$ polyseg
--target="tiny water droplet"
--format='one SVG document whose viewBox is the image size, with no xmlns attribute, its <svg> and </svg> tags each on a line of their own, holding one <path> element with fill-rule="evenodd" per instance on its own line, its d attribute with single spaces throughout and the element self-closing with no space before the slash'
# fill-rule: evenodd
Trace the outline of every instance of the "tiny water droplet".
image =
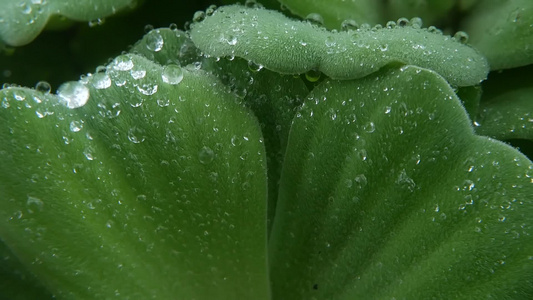
<svg viewBox="0 0 533 300">
<path fill-rule="evenodd" d="M 344 20 L 341 25 L 341 30 L 346 31 L 354 31 L 358 29 L 359 29 L 359 25 L 355 20 L 351 19 L 346 19 L 348 20 Z"/>
<path fill-rule="evenodd" d="M 389 21 L 386 23 L 386 27 L 390 29 L 391 28 L 395 28 L 397 24 L 396 23 L 395 21 Z"/>
<path fill-rule="evenodd" d="M 80 132 L 83 127 L 83 123 L 80 121 L 72 121 L 70 124 L 70 130 L 73 132 Z"/>
<path fill-rule="evenodd" d="M 159 30 L 152 30 L 145 35 L 146 47 L 148 49 L 152 51 L 157 52 L 161 50 L 163 48 L 164 42 L 163 38 L 160 33 Z"/>
<path fill-rule="evenodd" d="M 199 162 L 203 164 L 207 164 L 213 161 L 214 157 L 214 151 L 210 148 L 206 146 L 205 146 L 199 151 L 198 156 Z"/>
<path fill-rule="evenodd" d="M 305 74 L 306 79 L 311 82 L 315 82 L 319 80 L 321 76 L 321 72 L 319 70 L 315 69 L 308 70 Z"/>
<path fill-rule="evenodd" d="M 204 20 L 206 16 L 206 15 L 204 11 L 196 11 L 193 16 L 193 22 L 200 22 Z"/>
<path fill-rule="evenodd" d="M 463 31 L 459 31 L 455 33 L 454 38 L 454 39 L 462 44 L 467 44 L 468 42 L 469 37 L 467 33 Z"/>
<path fill-rule="evenodd" d="M 263 67 L 262 65 L 255 63 L 252 61 L 248 61 L 248 67 L 252 72 L 256 72 L 260 71 Z"/>
<path fill-rule="evenodd" d="M 28 212 L 32 213 L 36 211 L 42 211 L 44 204 L 44 202 L 40 199 L 36 197 L 30 196 L 28 196 L 26 203 L 28 210 Z"/>
<path fill-rule="evenodd" d="M 422 28 L 423 24 L 423 22 L 421 18 L 419 17 L 415 17 L 410 20 L 410 22 L 411 26 L 416 29 L 418 29 Z"/>
<path fill-rule="evenodd" d="M 309 13 L 305 18 L 305 20 L 312 24 L 319 26 L 323 26 L 324 22 L 324 20 L 322 16 L 320 14 L 316 13 Z"/>
<path fill-rule="evenodd" d="M 158 90 L 158 85 L 156 84 L 151 84 L 145 83 L 147 84 L 144 84 L 137 86 L 137 90 L 143 94 L 146 95 L 151 95 L 155 94 Z"/>
<path fill-rule="evenodd" d="M 134 65 L 131 59 L 128 55 L 121 55 L 117 57 L 116 57 L 114 61 L 113 69 L 120 71 L 127 71 L 132 69 Z"/>
<path fill-rule="evenodd" d="M 144 134 L 145 133 L 144 130 L 138 127 L 134 126 L 129 129 L 127 135 L 129 140 L 133 143 L 138 144 L 144 142 L 146 137 Z"/>
<path fill-rule="evenodd" d="M 410 23 L 409 19 L 405 18 L 402 17 L 397 20 L 397 25 L 400 27 L 405 27 L 410 25 Z"/>
<path fill-rule="evenodd" d="M 183 71 L 181 67 L 177 65 L 173 64 L 169 64 L 171 65 L 166 65 L 163 70 L 161 75 L 163 82 L 164 82 L 171 85 L 175 85 L 180 83 L 183 79 Z"/>
<path fill-rule="evenodd" d="M 105 89 L 111 86 L 111 80 L 109 76 L 104 72 L 97 72 L 99 73 L 95 73 L 92 78 L 92 85 L 97 89 Z"/>
<path fill-rule="evenodd" d="M 373 122 L 369 122 L 365 124 L 363 128 L 366 132 L 371 133 L 373 133 L 375 130 L 375 124 Z"/>
<path fill-rule="evenodd" d="M 51 85 L 48 82 L 44 81 L 40 81 L 35 85 L 35 89 L 40 92 L 47 94 L 50 93 L 51 89 Z"/>
<path fill-rule="evenodd" d="M 88 100 L 90 95 L 89 90 L 86 86 L 76 81 L 71 81 L 62 84 L 58 89 L 57 94 L 61 100 L 65 103 L 67 107 L 72 108 L 77 108 L 81 107 L 86 104 Z"/>
</svg>

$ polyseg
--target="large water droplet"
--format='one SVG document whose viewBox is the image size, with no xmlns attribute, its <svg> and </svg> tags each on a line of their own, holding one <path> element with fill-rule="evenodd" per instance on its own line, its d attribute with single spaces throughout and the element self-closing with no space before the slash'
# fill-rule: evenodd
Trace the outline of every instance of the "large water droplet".
<svg viewBox="0 0 533 300">
<path fill-rule="evenodd" d="M 59 96 L 60 100 L 64 101 L 67 107 L 72 108 L 77 108 L 82 106 L 86 104 L 88 100 L 90 95 L 89 90 L 86 86 L 76 81 L 71 81 L 63 84 L 59 87 L 57 91 L 57 95 Z"/>
<path fill-rule="evenodd" d="M 161 75 L 163 82 L 173 85 L 179 84 L 182 81 L 183 77 L 183 71 L 181 67 L 177 65 L 173 64 L 169 64 L 171 65 L 166 65 L 163 70 Z"/>
</svg>

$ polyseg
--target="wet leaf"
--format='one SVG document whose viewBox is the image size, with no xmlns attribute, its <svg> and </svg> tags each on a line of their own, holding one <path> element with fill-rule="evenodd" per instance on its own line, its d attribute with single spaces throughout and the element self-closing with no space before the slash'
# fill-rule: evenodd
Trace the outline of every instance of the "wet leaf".
<svg viewBox="0 0 533 300">
<path fill-rule="evenodd" d="M 233 299 L 240 298 L 267 299 L 269 294 L 266 265 L 266 172 L 264 146 L 257 121 L 218 80 L 203 71 L 183 68 L 181 81 L 164 79 L 162 67 L 139 56 L 129 54 L 117 57 L 107 68 L 79 82 L 66 83 L 57 96 L 20 88 L 1 90 L 0 123 L 0 164 L 4 171 L 0 175 L 0 237 L 28 270 L 35 274 L 50 291 L 59 298 L 201 298 Z"/>
<path fill-rule="evenodd" d="M 528 297 L 533 291 L 529 282 L 533 272 L 531 225 L 533 185 L 533 163 L 514 149 L 497 141 L 475 135 L 466 112 L 453 91 L 441 77 L 430 71 L 411 66 L 386 71 L 355 81 L 327 80 L 313 90 L 294 120 L 289 139 L 282 176 L 276 217 L 269 244 L 269 259 L 274 299 L 431 299 Z"/>
</svg>

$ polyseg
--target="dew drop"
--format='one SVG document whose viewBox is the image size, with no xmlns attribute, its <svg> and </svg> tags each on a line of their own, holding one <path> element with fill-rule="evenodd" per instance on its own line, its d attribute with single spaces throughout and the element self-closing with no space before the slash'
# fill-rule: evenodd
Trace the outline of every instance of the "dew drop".
<svg viewBox="0 0 533 300">
<path fill-rule="evenodd" d="M 159 31 L 160 30 L 153 30 L 149 32 L 145 35 L 146 47 L 149 50 L 156 52 L 160 51 L 163 47 L 164 43 L 164 41 Z"/>
<path fill-rule="evenodd" d="M 325 45 L 328 47 L 332 47 L 336 45 L 336 42 L 333 36 L 329 35 L 331 36 L 326 37 L 325 41 Z"/>
<path fill-rule="evenodd" d="M 308 71 L 305 74 L 306 79 L 310 82 L 315 82 L 319 80 L 321 76 L 321 72 L 317 69 L 312 69 Z"/>
<path fill-rule="evenodd" d="M 103 18 L 97 18 L 99 19 L 92 20 L 88 22 L 88 26 L 90 27 L 94 27 L 102 25 L 105 23 L 105 19 Z"/>
<path fill-rule="evenodd" d="M 423 23 L 422 19 L 418 17 L 415 17 L 410 20 L 410 22 L 411 26 L 416 29 L 418 29 L 422 28 Z"/>
<path fill-rule="evenodd" d="M 368 133 L 373 133 L 375 130 L 375 124 L 372 122 L 368 122 L 368 123 L 364 125 L 363 129 Z"/>
<path fill-rule="evenodd" d="M 127 71 L 132 69 L 134 65 L 131 59 L 128 55 L 121 55 L 116 58 L 115 58 L 114 62 L 113 69 L 120 71 Z"/>
<path fill-rule="evenodd" d="M 406 18 L 399 18 L 397 21 L 397 25 L 400 27 L 405 27 L 410 25 L 410 21 Z"/>
<path fill-rule="evenodd" d="M 47 94 L 50 93 L 51 89 L 51 85 L 48 82 L 44 81 L 40 81 L 35 85 L 35 89 L 40 92 Z"/>
<path fill-rule="evenodd" d="M 467 33 L 463 31 L 459 31 L 455 33 L 454 38 L 454 39 L 462 44 L 466 44 L 468 41 L 469 37 Z"/>
<path fill-rule="evenodd" d="M 390 29 L 391 28 L 395 28 L 397 24 L 395 24 L 397 23 L 393 21 L 389 21 L 386 23 L 386 27 Z"/>
<path fill-rule="evenodd" d="M 252 61 L 248 61 L 248 67 L 252 72 L 256 72 L 260 71 L 263 67 L 262 65 L 255 63 Z"/>
<path fill-rule="evenodd" d="M 228 37 L 227 37 L 226 41 L 229 45 L 233 46 L 237 44 L 238 41 L 236 37 L 231 35 Z"/>
<path fill-rule="evenodd" d="M 111 86 L 111 80 L 109 76 L 105 73 L 97 73 L 93 75 L 92 85 L 97 89 L 105 89 Z"/>
<path fill-rule="evenodd" d="M 206 146 L 205 146 L 199 151 L 198 156 L 199 162 L 203 164 L 207 164 L 213 161 L 214 157 L 214 151 L 210 148 Z"/>
<path fill-rule="evenodd" d="M 26 203 L 28 210 L 28 212 L 32 213 L 36 211 L 42 211 L 44 204 L 44 202 L 40 199 L 35 197 L 29 196 L 28 197 Z"/>
<path fill-rule="evenodd" d="M 206 16 L 205 12 L 201 11 L 196 11 L 193 16 L 193 22 L 200 22 L 204 20 Z"/>
<path fill-rule="evenodd" d="M 70 130 L 73 132 L 80 132 L 83 127 L 83 123 L 80 121 L 72 121 L 70 124 Z"/>
<path fill-rule="evenodd" d="M 158 85 L 156 84 L 143 84 L 138 86 L 137 87 L 138 91 L 145 95 L 151 95 L 155 94 L 158 90 Z"/>
<path fill-rule="evenodd" d="M 355 20 L 349 19 L 345 20 L 344 20 L 341 25 L 341 30 L 346 31 L 354 31 L 358 29 L 359 27 L 358 23 Z"/>
<path fill-rule="evenodd" d="M 146 137 L 144 134 L 144 130 L 138 127 L 134 126 L 129 129 L 127 135 L 129 140 L 133 143 L 138 144 L 144 142 Z"/>
<path fill-rule="evenodd" d="M 131 75 L 133 79 L 138 80 L 144 78 L 146 75 L 146 70 L 140 69 L 134 69 L 130 70 L 130 75 Z"/>
<path fill-rule="evenodd" d="M 316 13 L 309 13 L 305 18 L 305 20 L 312 24 L 319 26 L 323 26 L 324 22 L 324 20 L 322 16 L 320 14 Z"/>
<path fill-rule="evenodd" d="M 206 15 L 208 16 L 210 16 L 214 13 L 217 8 L 217 6 L 215 5 L 210 5 L 206 10 Z"/>
<path fill-rule="evenodd" d="M 164 82 L 171 85 L 175 85 L 180 83 L 183 79 L 183 71 L 181 67 L 177 65 L 173 64 L 169 64 L 171 65 L 166 65 L 163 70 L 161 75 L 163 82 Z"/>
<path fill-rule="evenodd" d="M 76 81 L 71 81 L 62 84 L 58 89 L 57 94 L 61 100 L 65 103 L 67 107 L 72 108 L 77 108 L 81 107 L 86 104 L 88 100 L 90 95 L 89 90 L 86 86 Z"/>
<path fill-rule="evenodd" d="M 172 23 L 169 25 L 169 29 L 173 31 L 179 30 L 178 29 L 178 25 L 176 23 Z"/>
</svg>

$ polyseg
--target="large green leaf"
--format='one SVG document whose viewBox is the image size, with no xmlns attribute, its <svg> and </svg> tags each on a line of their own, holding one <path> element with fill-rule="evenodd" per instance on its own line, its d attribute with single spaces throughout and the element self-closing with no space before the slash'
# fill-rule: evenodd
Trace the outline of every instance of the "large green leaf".
<svg viewBox="0 0 533 300">
<path fill-rule="evenodd" d="M 0 130 L 0 237 L 26 268 L 37 276 L 53 294 L 60 298 L 86 299 L 90 298 L 175 299 L 268 299 L 269 293 L 266 264 L 266 204 L 267 190 L 264 146 L 257 121 L 216 78 L 200 70 L 181 68 L 176 65 L 162 67 L 142 57 L 128 54 L 117 57 L 104 72 L 97 73 L 80 82 L 70 82 L 59 89 L 59 97 L 21 88 L 11 88 L 0 91 Z"/>
<path fill-rule="evenodd" d="M 75 1 L 63 0 L 22 0 L 0 0 L 0 40 L 12 46 L 20 46 L 31 42 L 43 29 L 51 16 L 56 14 L 61 15 L 74 20 L 91 21 L 111 15 L 131 4 L 133 0 L 79 0 Z"/>
<path fill-rule="evenodd" d="M 531 217 L 533 213 L 533 163 L 514 149 L 497 141 L 475 135 L 466 112 L 454 92 L 442 78 L 433 72 L 412 66 L 380 72 L 359 80 L 349 81 L 326 80 L 312 92 L 295 118 L 290 133 L 282 175 L 277 210 L 269 245 L 269 257 L 274 299 L 525 299 L 533 293 L 533 246 Z"/>
</svg>

